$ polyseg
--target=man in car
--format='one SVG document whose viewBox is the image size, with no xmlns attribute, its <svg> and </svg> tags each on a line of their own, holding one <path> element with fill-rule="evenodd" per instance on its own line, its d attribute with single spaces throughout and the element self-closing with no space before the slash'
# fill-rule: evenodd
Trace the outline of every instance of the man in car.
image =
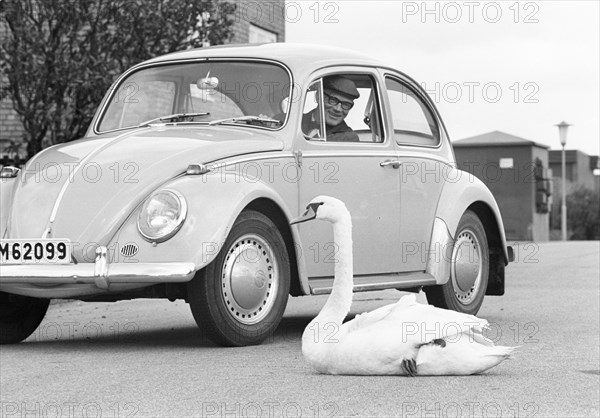
<svg viewBox="0 0 600 418">
<path fill-rule="evenodd" d="M 354 105 L 354 100 L 360 96 L 355 84 L 352 80 L 342 76 L 330 76 L 324 78 L 323 82 L 324 96 L 324 113 L 326 129 L 326 140 L 337 142 L 358 142 L 360 137 L 346 124 L 344 120 Z M 312 138 L 321 138 L 320 128 L 321 110 L 318 106 L 317 108 L 303 116 L 302 123 L 302 130 L 307 137 Z"/>
</svg>

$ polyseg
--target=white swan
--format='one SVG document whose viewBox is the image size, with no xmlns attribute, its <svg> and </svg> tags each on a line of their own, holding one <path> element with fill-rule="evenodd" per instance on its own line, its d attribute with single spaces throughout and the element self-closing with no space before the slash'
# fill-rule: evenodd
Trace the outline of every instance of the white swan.
<svg viewBox="0 0 600 418">
<path fill-rule="evenodd" d="M 334 241 L 338 249 L 333 289 L 324 307 L 305 329 L 302 338 L 302 351 L 305 358 L 318 372 L 330 374 L 371 375 L 467 375 L 480 373 L 495 366 L 510 356 L 515 347 L 494 346 L 493 342 L 482 335 L 482 331 L 487 327 L 487 321 L 473 316 L 418 303 L 414 294 L 403 297 L 396 303 L 359 315 L 349 322 L 342 323 L 351 308 L 353 289 L 352 227 L 350 215 L 343 202 L 329 196 L 318 196 L 309 203 L 305 213 L 291 222 L 293 224 L 318 219 L 332 223 Z"/>
</svg>

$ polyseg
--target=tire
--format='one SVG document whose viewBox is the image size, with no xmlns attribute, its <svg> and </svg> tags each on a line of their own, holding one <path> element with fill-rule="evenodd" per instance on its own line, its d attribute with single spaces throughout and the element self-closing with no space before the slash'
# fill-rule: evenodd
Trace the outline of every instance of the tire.
<svg viewBox="0 0 600 418">
<path fill-rule="evenodd" d="M 424 288 L 429 303 L 438 307 L 474 315 L 478 312 L 483 302 L 488 283 L 490 258 L 486 234 L 482 223 L 474 212 L 467 210 L 463 215 L 458 225 L 456 237 L 451 258 L 450 278 L 444 285 L 430 286 Z"/>
<path fill-rule="evenodd" d="M 0 292 L 0 344 L 13 344 L 21 342 L 31 335 L 39 325 L 43 319 L 47 311 L 49 304 L 49 299 L 41 299 Z"/>
<path fill-rule="evenodd" d="M 275 331 L 282 317 L 288 300 L 290 285 L 290 265 L 285 243 L 275 224 L 268 217 L 258 212 L 249 210 L 241 213 L 235 222 L 223 246 L 214 261 L 201 271 L 188 285 L 188 301 L 195 320 L 204 335 L 216 343 L 225 346 L 243 346 L 260 344 Z"/>
</svg>

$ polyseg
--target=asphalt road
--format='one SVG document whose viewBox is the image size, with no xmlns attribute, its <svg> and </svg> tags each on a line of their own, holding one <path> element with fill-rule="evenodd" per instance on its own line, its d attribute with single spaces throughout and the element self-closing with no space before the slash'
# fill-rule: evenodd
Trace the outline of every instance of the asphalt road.
<svg viewBox="0 0 600 418">
<path fill-rule="evenodd" d="M 43 323 L 25 343 L 0 347 L 0 417 L 137 417 L 154 416 L 167 417 L 196 416 L 219 417 L 249 416 L 276 417 L 391 416 L 416 417 L 493 417 L 600 416 L 600 311 L 600 242 L 553 242 L 540 244 L 523 244 L 518 247 L 516 262 L 507 268 L 507 289 L 504 297 L 487 297 L 479 314 L 493 323 L 489 337 L 501 344 L 522 346 L 516 357 L 481 375 L 462 377 L 380 377 L 328 376 L 315 374 L 303 361 L 300 350 L 300 335 L 312 317 L 317 314 L 325 299 L 321 297 L 292 298 L 277 334 L 262 346 L 243 348 L 220 348 L 203 339 L 198 332 L 187 305 L 182 302 L 139 300 L 114 303 L 60 303 L 52 305 Z M 355 294 L 354 314 L 396 301 L 403 294 L 397 290 Z"/>
</svg>

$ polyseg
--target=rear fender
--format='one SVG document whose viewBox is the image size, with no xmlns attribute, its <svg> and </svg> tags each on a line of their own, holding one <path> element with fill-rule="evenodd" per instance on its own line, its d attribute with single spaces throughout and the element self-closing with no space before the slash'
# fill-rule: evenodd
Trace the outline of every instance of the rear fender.
<svg viewBox="0 0 600 418">
<path fill-rule="evenodd" d="M 480 218 L 486 230 L 491 256 L 497 258 L 490 260 L 490 283 L 492 287 L 499 286 L 499 282 L 503 282 L 503 268 L 511 259 L 507 245 L 502 218 L 497 204 L 492 194 L 482 181 L 472 175 L 459 169 L 453 169 L 447 174 L 447 179 L 439 199 L 432 235 L 430 251 L 426 271 L 435 277 L 438 284 L 443 284 L 449 279 L 451 257 L 454 241 L 460 220 L 467 209 L 473 210 Z M 490 294 L 498 294 L 499 290 L 493 290 L 489 287 Z M 499 256 L 502 256 L 502 260 L 498 260 Z M 491 284 L 497 281 L 497 285 Z"/>
</svg>

